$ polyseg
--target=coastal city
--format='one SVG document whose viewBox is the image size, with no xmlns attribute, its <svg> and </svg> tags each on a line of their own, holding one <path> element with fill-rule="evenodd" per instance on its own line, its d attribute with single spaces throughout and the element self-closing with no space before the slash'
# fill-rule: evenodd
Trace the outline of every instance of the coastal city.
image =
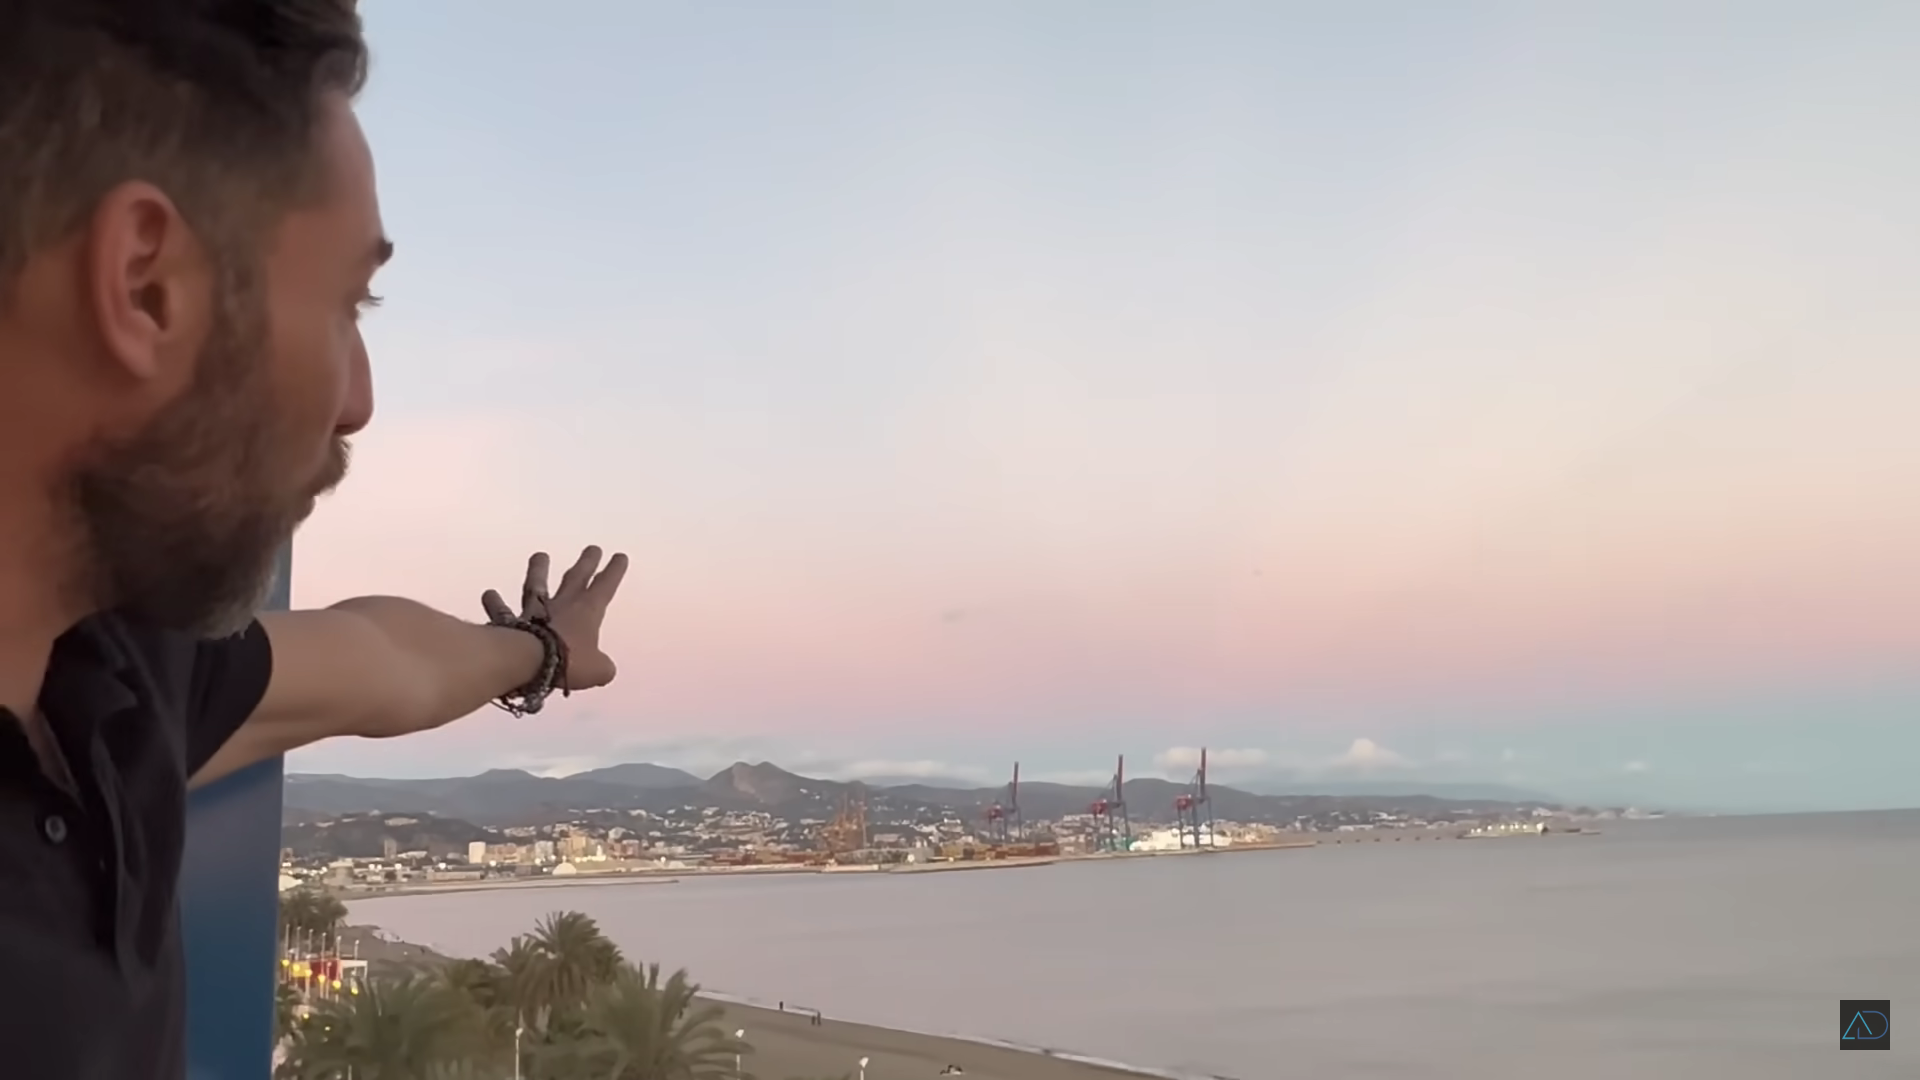
<svg viewBox="0 0 1920 1080">
<path fill-rule="evenodd" d="M 282 888 L 309 884 L 345 891 L 475 887 L 534 879 L 721 872 L 927 871 L 1025 865 L 1070 859 L 1301 847 L 1324 843 L 1491 838 L 1549 834 L 1590 834 L 1608 819 L 1659 816 L 1629 807 L 1599 808 L 1416 795 L 1258 795 L 1208 783 L 1204 764 L 1187 784 L 1126 776 L 1124 759 L 1101 790 L 1019 782 L 1017 767 L 1005 787 L 983 790 L 836 782 L 800 776 L 770 764 L 738 764 L 705 780 L 655 766 L 621 766 L 603 773 L 657 770 L 623 790 L 603 779 L 568 781 L 499 772 L 460 781 L 386 781 L 374 792 L 328 791 L 355 782 L 342 778 L 289 778 Z M 369 800 L 328 813 L 329 795 Z M 576 796 L 588 794 L 609 805 L 589 805 Z M 538 797 L 517 798 L 522 787 Z"/>
</svg>

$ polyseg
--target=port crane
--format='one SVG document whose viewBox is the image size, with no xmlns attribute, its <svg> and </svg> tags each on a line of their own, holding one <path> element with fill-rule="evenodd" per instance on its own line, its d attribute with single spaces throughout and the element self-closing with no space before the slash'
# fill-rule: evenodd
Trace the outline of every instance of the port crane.
<svg viewBox="0 0 1920 1080">
<path fill-rule="evenodd" d="M 1006 796 L 1004 801 L 997 800 L 986 810 L 988 843 L 1002 846 L 1019 843 L 1023 836 L 1023 825 L 1019 803 L 1019 762 L 1014 762 L 1011 781 L 1005 790 Z"/>
<path fill-rule="evenodd" d="M 1088 809 L 1093 823 L 1093 849 L 1099 851 L 1128 851 L 1132 845 L 1131 827 L 1124 795 L 1124 754 L 1117 759 L 1116 768 L 1109 786 Z"/>
<path fill-rule="evenodd" d="M 869 847 L 866 794 L 864 787 L 855 784 L 843 795 L 839 812 L 831 822 L 822 829 L 820 838 L 825 854 L 831 857 L 845 856 Z"/>
<path fill-rule="evenodd" d="M 943 857 L 963 860 L 980 859 L 1027 859 L 1051 857 L 1059 854 L 1058 843 L 1044 825 L 1030 831 L 1024 823 L 1019 801 L 1019 765 L 1016 761 L 1011 781 L 1005 789 L 1004 798 L 996 800 L 985 812 L 987 826 L 982 847 L 977 848 L 964 844 L 943 845 L 941 851 Z"/>
<path fill-rule="evenodd" d="M 1204 747 L 1200 751 L 1199 767 L 1187 790 L 1174 799 L 1181 848 L 1209 848 L 1214 846 L 1214 823 L 1207 785 L 1207 751 Z"/>
</svg>

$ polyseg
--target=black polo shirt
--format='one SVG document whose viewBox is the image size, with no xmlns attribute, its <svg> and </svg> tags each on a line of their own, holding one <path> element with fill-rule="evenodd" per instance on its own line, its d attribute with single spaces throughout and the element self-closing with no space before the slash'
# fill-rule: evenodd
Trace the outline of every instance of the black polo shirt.
<svg viewBox="0 0 1920 1080">
<path fill-rule="evenodd" d="M 173 1080 L 184 1076 L 185 984 L 177 896 L 184 841 L 187 779 L 219 749 L 262 699 L 271 671 L 271 646 L 258 622 L 237 637 L 206 642 L 106 614 L 88 619 L 58 639 L 39 702 L 77 789 L 72 795 L 44 776 L 18 717 L 0 715 L 0 1077 L 11 1080 Z"/>
</svg>

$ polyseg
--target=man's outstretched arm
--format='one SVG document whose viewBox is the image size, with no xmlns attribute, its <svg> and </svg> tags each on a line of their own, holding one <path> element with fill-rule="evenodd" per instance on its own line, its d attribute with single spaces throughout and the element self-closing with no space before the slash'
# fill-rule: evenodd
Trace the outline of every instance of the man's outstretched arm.
<svg viewBox="0 0 1920 1080">
<path fill-rule="evenodd" d="M 270 645 L 272 670 L 263 695 L 245 720 L 191 776 L 195 787 L 257 762 L 327 738 L 346 735 L 382 738 L 432 729 L 465 716 L 535 680 L 547 655 L 542 639 L 524 630 L 463 621 L 408 599 L 369 597 L 345 601 L 328 609 L 264 614 L 259 621 Z M 611 682 L 616 668 L 599 649 L 599 626 L 627 568 L 624 556 L 616 555 L 601 572 L 599 549 L 589 548 L 566 574 L 551 599 L 543 600 L 551 626 L 568 648 L 565 689 L 586 689 Z M 546 597 L 547 556 L 537 554 L 529 563 L 526 593 L 533 597 Z"/>
</svg>

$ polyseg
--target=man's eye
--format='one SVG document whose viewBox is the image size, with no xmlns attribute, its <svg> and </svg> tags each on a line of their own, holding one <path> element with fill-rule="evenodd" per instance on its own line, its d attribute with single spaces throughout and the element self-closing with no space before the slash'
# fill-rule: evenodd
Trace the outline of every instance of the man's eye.
<svg viewBox="0 0 1920 1080">
<path fill-rule="evenodd" d="M 382 297 L 369 293 L 362 297 L 356 306 L 356 314 L 379 307 L 383 301 Z"/>
</svg>

